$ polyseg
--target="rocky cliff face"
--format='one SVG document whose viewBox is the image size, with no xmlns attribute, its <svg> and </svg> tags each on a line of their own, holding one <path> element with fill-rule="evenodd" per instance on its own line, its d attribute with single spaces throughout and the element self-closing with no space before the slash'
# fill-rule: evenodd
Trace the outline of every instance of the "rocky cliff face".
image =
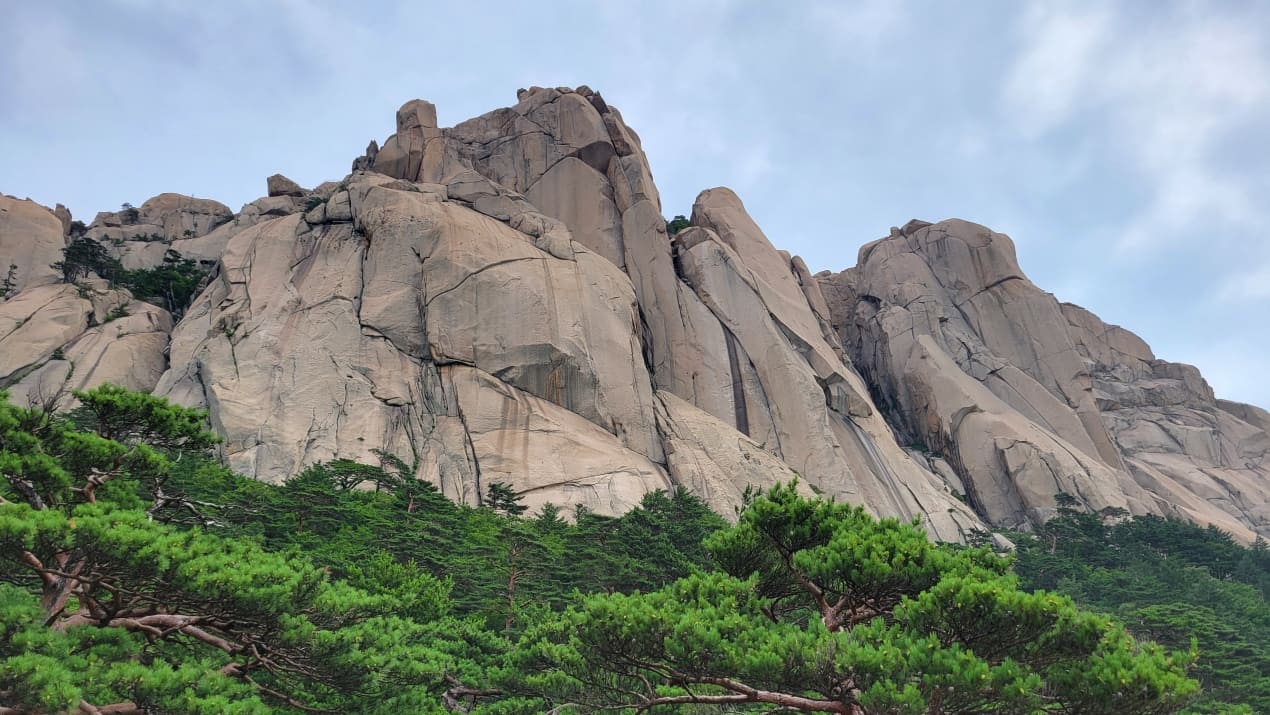
<svg viewBox="0 0 1270 715">
<path fill-rule="evenodd" d="M 21 397 L 112 381 L 208 408 L 228 465 L 263 480 L 280 481 L 309 464 L 338 457 L 375 461 L 380 450 L 396 455 L 454 499 L 476 504 L 490 482 L 510 483 L 531 507 L 548 502 L 612 513 L 628 509 L 650 490 L 686 485 L 730 515 L 747 487 L 799 478 L 807 489 L 865 505 L 880 515 L 921 518 L 936 537 L 956 540 L 976 529 L 1025 526 L 1053 515 L 1057 493 L 1070 494 L 1090 508 L 1177 514 L 1218 525 L 1244 539 L 1270 530 L 1266 456 L 1270 415 L 1248 406 L 1217 402 L 1194 369 L 1156 360 L 1142 341 L 1036 289 L 1018 270 L 1008 238 L 967 223 L 913 224 L 861 249 L 859 265 L 843 273 L 812 276 L 801 260 L 775 249 L 729 189 L 708 189 L 694 203 L 690 228 L 670 236 L 639 137 L 599 95 L 584 87 L 521 91 L 518 104 L 442 129 L 431 104 L 416 99 L 400 108 L 396 133 L 355 160 L 351 175 L 308 191 L 277 175 L 268 179 L 269 194 L 234 214 L 218 203 L 164 194 L 131 211 L 100 214 L 86 232 L 132 269 L 158 265 L 170 248 L 210 266 L 204 288 L 175 328 L 164 310 L 134 303 L 123 325 L 96 315 L 108 302 L 131 300 L 103 285 L 70 286 L 40 267 L 59 259 L 71 218 L 5 197 L 0 212 L 0 260 L 13 256 L 22 281 L 0 308 L 0 383 Z"/>
<path fill-rule="evenodd" d="M 1019 268 L 1010 238 L 978 225 L 952 219 L 934 225 L 915 221 L 860 249 L 856 268 L 815 276 L 828 300 L 833 327 L 904 442 L 923 445 L 933 468 L 956 475 L 970 504 L 991 524 L 1020 526 L 1055 514 L 1057 493 L 1067 494 L 1092 511 L 1118 507 L 1134 514 L 1167 514 L 1213 524 L 1248 541 L 1270 529 L 1270 446 L 1263 409 L 1218 400 L 1194 367 L 1157 360 L 1147 345 L 1130 331 L 1106 324 L 1082 307 L 1061 303 L 1032 284 Z"/>
</svg>

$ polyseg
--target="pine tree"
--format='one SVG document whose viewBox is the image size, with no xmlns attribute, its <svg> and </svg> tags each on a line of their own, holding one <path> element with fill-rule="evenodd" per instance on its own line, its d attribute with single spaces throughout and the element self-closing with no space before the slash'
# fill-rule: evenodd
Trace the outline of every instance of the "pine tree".
<svg viewBox="0 0 1270 715">
<path fill-rule="evenodd" d="M 1065 596 L 1020 591 L 1007 561 L 985 549 L 961 549 L 931 544 L 918 524 L 875 519 L 859 508 L 801 496 L 790 486 L 775 487 L 749 505 L 736 526 L 709 537 L 706 546 L 723 572 L 694 574 L 650 593 L 588 595 L 562 615 L 528 631 L 509 662 L 508 687 L 541 699 L 521 701 L 525 712 L 558 708 L 556 712 L 588 712 L 623 707 L 660 712 L 701 705 L 839 714 L 988 712 L 1001 713 L 1163 713 L 1179 711 L 1199 688 L 1184 672 L 1194 654 L 1167 652 L 1153 644 L 1141 645 L 1111 618 L 1079 611 Z"/>
<path fill-rule="evenodd" d="M 510 486 L 502 482 L 494 482 L 488 485 L 484 505 L 494 510 L 510 516 L 521 516 L 528 508 L 521 504 L 523 497 L 515 492 Z"/>
</svg>

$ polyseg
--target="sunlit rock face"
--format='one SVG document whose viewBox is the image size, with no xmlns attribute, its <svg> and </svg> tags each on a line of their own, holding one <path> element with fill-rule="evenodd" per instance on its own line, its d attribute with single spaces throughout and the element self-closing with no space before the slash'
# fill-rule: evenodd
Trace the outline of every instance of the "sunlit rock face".
<svg viewBox="0 0 1270 715">
<path fill-rule="evenodd" d="M 841 273 L 816 276 L 829 305 L 833 327 L 903 440 L 922 445 L 957 476 L 972 507 L 993 525 L 1021 527 L 1055 514 L 1057 493 L 1070 495 L 1091 511 L 1117 507 L 1133 514 L 1172 515 L 1218 526 L 1246 542 L 1270 530 L 1270 441 L 1263 409 L 1218 400 L 1194 367 L 1158 360 L 1142 339 L 1118 326 L 1108 325 L 1082 307 L 1063 303 L 1033 285 L 1019 268 L 1009 237 L 959 219 L 932 224 L 913 222 L 860 249 L 857 266 Z"/>
<path fill-rule="evenodd" d="M 674 237 L 668 235 L 656 187 L 637 135 L 599 95 L 586 88 L 522 90 L 517 105 L 441 129 L 433 105 L 417 99 L 400 108 L 396 133 L 354 161 L 354 172 L 336 185 L 308 193 L 276 178 L 269 185 L 278 198 L 317 197 L 300 210 L 251 223 L 237 220 L 206 288 L 174 333 L 159 393 L 209 409 L 231 467 L 276 482 L 306 465 L 340 456 L 373 461 L 378 450 L 396 454 L 453 498 L 476 504 L 489 482 L 508 482 L 532 505 L 549 502 L 614 514 L 632 506 L 648 491 L 688 485 L 724 514 L 733 514 L 746 488 L 799 478 L 807 489 L 867 505 L 879 514 L 923 518 L 935 535 L 952 540 L 985 526 L 941 476 L 899 446 L 861 378 L 846 364 L 818 285 L 801 262 L 775 250 L 731 191 L 704 191 L 693 210 L 694 227 Z"/>
<path fill-rule="evenodd" d="M 0 388 L 8 391 L 10 400 L 22 406 L 35 405 L 47 408 L 67 409 L 77 404 L 70 392 L 110 383 L 141 391 L 152 390 L 167 367 L 165 353 L 173 323 L 167 310 L 134 299 L 128 291 L 110 287 L 105 281 L 90 278 L 75 285 L 59 282 L 29 287 L 0 299 Z"/>
<path fill-rule="evenodd" d="M 312 464 L 340 457 L 376 463 L 384 452 L 398 457 L 453 499 L 477 505 L 492 482 L 509 484 L 531 508 L 547 503 L 611 514 L 628 510 L 652 490 L 687 487 L 731 517 L 749 488 L 799 479 L 800 489 L 864 505 L 878 515 L 920 519 L 936 538 L 963 541 L 972 531 L 1028 527 L 1054 515 L 1058 494 L 1069 494 L 1089 508 L 1178 515 L 1220 526 L 1246 541 L 1267 530 L 1266 412 L 1215 400 L 1195 369 L 1156 360 L 1143 341 L 1035 288 L 1019 270 L 1009 238 L 961 221 L 914 223 L 862 248 L 856 268 L 813 276 L 801 259 L 776 249 L 729 188 L 703 190 L 692 207 L 690 226 L 671 236 L 639 137 L 598 93 L 583 87 L 521 89 L 515 105 L 441 128 L 433 104 L 412 99 L 397 112 L 395 133 L 356 159 L 351 174 L 308 190 L 278 174 L 264 182 L 268 194 L 234 212 L 213 201 L 164 193 L 131 210 L 100 214 L 83 232 L 131 269 L 159 267 L 172 249 L 211 271 L 180 322 L 101 283 L 92 289 L 68 285 L 50 268 L 71 236 L 70 217 L 27 202 L 0 199 L 0 248 L 22 266 L 22 284 L 0 306 L 0 382 L 25 396 L 114 380 L 208 410 L 227 464 L 245 474 L 276 483 Z M 128 302 L 128 323 L 104 322 L 104 312 Z"/>
</svg>

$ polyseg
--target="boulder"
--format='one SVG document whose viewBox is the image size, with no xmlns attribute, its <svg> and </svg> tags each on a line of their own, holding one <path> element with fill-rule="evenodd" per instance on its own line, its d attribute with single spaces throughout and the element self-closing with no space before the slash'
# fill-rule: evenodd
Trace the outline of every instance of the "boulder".
<svg viewBox="0 0 1270 715">
<path fill-rule="evenodd" d="M 645 493 L 674 486 L 663 470 L 643 455 L 622 447 L 612 434 L 560 406 L 524 392 L 475 368 L 453 365 L 442 368 L 442 375 L 459 404 L 463 422 L 479 469 L 480 489 L 487 489 L 490 483 L 502 482 L 511 486 L 523 499 L 522 503 L 533 512 L 548 503 L 565 507 L 568 514 L 582 506 L 599 514 L 618 515 L 638 506 Z"/>
<path fill-rule="evenodd" d="M 167 311 L 147 303 L 128 299 L 115 307 L 125 314 L 89 328 L 62 348 L 59 356 L 49 360 L 10 388 L 10 397 L 18 404 L 41 404 L 69 410 L 78 403 L 70 394 L 72 390 L 86 390 L 108 383 L 139 391 L 149 392 L 154 388 L 167 367 L 166 351 L 173 322 Z"/>
<path fill-rule="evenodd" d="M 280 174 L 275 174 L 267 177 L 267 196 L 271 197 L 286 196 L 302 197 L 308 192 L 292 180 L 285 176 Z"/>
<path fill-rule="evenodd" d="M 93 313 L 91 302 L 79 294 L 75 286 L 63 284 L 37 286 L 23 290 L 0 304 L 0 388 L 18 381 L 29 371 L 51 358 L 53 354 L 84 332 Z"/>
<path fill-rule="evenodd" d="M 118 245 L 128 242 L 167 242 L 203 236 L 235 218 L 233 212 L 223 204 L 210 199 L 201 199 L 174 193 L 163 193 L 146 200 L 141 206 L 116 212 L 100 212 L 86 231 L 88 237 L 103 243 Z"/>
<path fill-rule="evenodd" d="M 77 285 L 59 284 L 28 288 L 0 304 L 0 387 L 10 389 L 11 398 L 19 404 L 36 404 L 67 409 L 75 404 L 69 393 L 73 389 L 87 389 L 108 382 L 136 390 L 151 391 L 168 365 L 165 356 L 173 320 L 163 309 L 133 299 L 126 290 L 112 288 L 101 280 L 86 280 Z"/>
</svg>

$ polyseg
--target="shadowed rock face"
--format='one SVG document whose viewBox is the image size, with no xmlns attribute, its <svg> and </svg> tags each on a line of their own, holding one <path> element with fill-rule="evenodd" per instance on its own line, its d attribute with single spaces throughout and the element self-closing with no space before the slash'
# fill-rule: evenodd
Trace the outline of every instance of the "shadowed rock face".
<svg viewBox="0 0 1270 715">
<path fill-rule="evenodd" d="M 670 237 L 639 137 L 597 93 L 582 87 L 522 89 L 515 105 L 442 129 L 431 103 L 414 99 L 397 111 L 397 132 L 356 159 L 350 176 L 307 190 L 280 176 L 269 177 L 266 195 L 234 214 L 215 202 L 163 194 L 130 213 L 101 214 L 87 230 L 129 267 L 157 266 L 169 248 L 214 267 L 203 289 L 178 325 L 138 303 L 124 332 L 89 316 L 105 298 L 39 274 L 0 307 L 1 380 L 28 396 L 64 385 L 90 361 L 96 366 L 85 380 L 110 379 L 208 409 L 230 467 L 263 480 L 281 481 L 308 465 L 340 457 L 374 462 L 380 450 L 396 455 L 454 499 L 477 504 L 490 482 L 510 483 L 532 508 L 548 502 L 610 514 L 630 509 L 649 491 L 685 485 L 730 517 L 746 489 L 799 478 L 803 489 L 866 505 L 880 516 L 921 517 L 933 535 L 951 541 L 992 526 L 1024 527 L 1053 515 L 1055 493 L 1070 493 L 1093 508 L 1120 507 L 1135 513 L 1178 513 L 1250 537 L 1266 520 L 1264 460 L 1270 415 L 1248 406 L 1216 402 L 1194 369 L 1156 361 L 1142 341 L 1038 290 L 1020 273 L 1008 238 L 963 222 L 913 225 L 861 250 L 860 265 L 841 274 L 812 276 L 803 261 L 775 249 L 730 189 L 705 190 L 693 205 L 691 227 Z M 0 223 L 0 246 L 13 255 L 60 254 L 69 217 L 11 202 L 0 207 L 24 212 L 29 239 Z M 122 233 L 137 226 L 154 228 L 144 241 Z"/>
<path fill-rule="evenodd" d="M 1108 325 L 1081 307 L 1061 303 L 1032 284 L 1019 269 L 1010 238 L 969 222 L 950 220 L 931 225 L 916 221 L 861 249 L 857 266 L 841 273 L 817 275 L 844 348 L 872 386 L 874 394 L 905 441 L 926 445 L 935 460 L 946 460 L 978 512 L 994 525 L 1021 526 L 1049 518 L 1056 510 L 1055 494 L 1067 493 L 1091 509 L 1122 508 L 1133 514 L 1173 515 L 1215 525 L 1247 541 L 1270 530 L 1270 442 L 1262 409 L 1217 400 L 1194 367 L 1158 360 L 1142 340 L 1123 328 Z"/>
</svg>

